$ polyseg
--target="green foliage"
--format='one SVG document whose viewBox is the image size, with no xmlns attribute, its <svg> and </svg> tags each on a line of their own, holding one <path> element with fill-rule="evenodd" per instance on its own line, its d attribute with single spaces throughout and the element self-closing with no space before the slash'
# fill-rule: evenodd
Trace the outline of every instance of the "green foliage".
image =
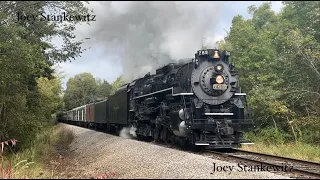
<svg viewBox="0 0 320 180">
<path fill-rule="evenodd" d="M 69 79 L 67 83 L 67 88 L 65 92 L 64 99 L 65 104 L 67 109 L 69 109 L 86 104 L 92 102 L 97 92 L 97 85 L 95 79 L 92 74 L 88 73 L 81 73 L 72 78 Z"/>
<path fill-rule="evenodd" d="M 112 89 L 111 94 L 114 94 L 118 88 L 119 88 L 126 83 L 124 81 L 122 78 L 122 76 L 118 77 L 112 84 Z"/>
<path fill-rule="evenodd" d="M 249 104 L 253 112 L 253 117 L 257 125 L 258 129 L 263 128 L 259 137 L 267 137 L 262 141 L 267 141 L 267 139 L 273 139 L 281 144 L 286 140 L 298 140 L 310 143 L 319 143 L 320 136 L 319 133 L 313 133 L 308 128 L 315 130 L 319 127 L 320 103 L 320 59 L 319 28 L 319 17 L 320 11 L 319 6 L 319 2 L 299 1 L 287 1 L 282 11 L 278 14 L 272 11 L 269 3 L 265 3 L 259 7 L 251 6 L 247 9 L 252 16 L 250 19 L 245 19 L 240 15 L 234 17 L 230 31 L 224 41 L 219 41 L 219 47 L 231 51 L 233 55 L 232 60 L 236 65 L 240 74 L 240 83 L 243 91 L 250 95 Z M 271 130 L 269 127 L 275 127 Z"/>
<path fill-rule="evenodd" d="M 61 95 L 61 80 L 54 75 L 53 65 L 58 62 L 63 62 L 79 56 L 84 50 L 80 48 L 81 41 L 75 41 L 74 31 L 76 26 L 79 22 L 64 23 L 49 21 L 17 21 L 17 14 L 40 15 L 41 13 L 60 14 L 63 12 L 69 12 L 75 14 L 88 14 L 88 9 L 84 7 L 83 2 L 77 1 L 72 2 L 52 1 L 35 2 L 29 1 L 20 2 L 16 1 L 0 1 L 0 18 L 1 22 L 0 31 L 0 129 L 0 141 L 7 139 L 15 138 L 20 142 L 18 146 L 25 148 L 30 146 L 30 140 L 34 139 L 37 133 L 47 127 L 52 115 L 63 106 Z M 53 37 L 60 37 L 64 42 L 64 46 L 61 50 L 53 46 L 49 41 Z"/>
<path fill-rule="evenodd" d="M 44 119 L 50 119 L 52 114 L 56 113 L 59 110 L 63 108 L 63 100 L 61 95 L 62 91 L 62 88 L 61 83 L 62 85 L 61 79 L 57 78 L 50 80 L 49 79 L 44 77 L 39 77 L 41 78 L 37 79 L 37 83 L 39 88 L 40 96 L 40 103 L 39 105 L 42 111 L 43 116 L 44 114 Z"/>
<path fill-rule="evenodd" d="M 241 148 L 244 150 L 256 152 L 261 153 L 271 154 L 279 156 L 292 158 L 311 161 L 318 162 L 320 162 L 320 146 L 316 144 L 309 144 L 301 142 L 293 143 L 287 143 L 281 144 L 274 142 L 275 143 L 266 144 L 262 141 L 261 140 L 260 142 L 258 138 L 255 144 L 256 145 L 245 145 Z"/>
<path fill-rule="evenodd" d="M 286 19 L 290 20 L 295 23 L 304 34 L 309 34 L 313 36 L 317 39 L 318 43 L 320 40 L 320 31 L 319 33 L 320 25 L 320 16 L 319 12 L 320 2 L 318 1 L 284 1 L 283 3 L 286 7 L 283 12 L 283 18 Z"/>
<path fill-rule="evenodd" d="M 117 89 L 122 85 L 124 84 L 124 81 L 123 81 L 121 76 L 116 79 L 112 84 L 109 84 L 106 80 L 102 80 L 98 78 L 96 80 L 91 73 L 80 73 L 69 79 L 67 83 L 67 88 L 64 95 L 65 109 L 67 110 L 84 105 L 90 103 L 91 103 L 108 98 L 110 95 L 114 94 Z"/>
<path fill-rule="evenodd" d="M 279 144 L 283 144 L 289 141 L 290 139 L 289 135 L 287 134 L 283 131 L 276 128 L 271 127 L 267 127 L 269 128 L 260 129 L 255 132 L 249 132 L 245 134 L 245 138 L 247 138 L 247 139 L 257 143 L 261 142 L 266 145 Z"/>
<path fill-rule="evenodd" d="M 0 167 L 5 167 L 9 169 L 8 162 L 12 162 L 11 174 L 11 178 L 15 179 L 46 178 L 53 178 L 56 174 L 54 167 L 47 166 L 56 160 L 51 161 L 53 156 L 54 158 L 57 154 L 55 148 L 57 145 L 64 150 L 67 150 L 68 146 L 74 138 L 74 132 L 71 130 L 58 125 L 59 126 L 44 127 L 41 132 L 38 132 L 34 138 L 34 139 L 29 141 L 29 147 L 24 149 L 23 151 L 20 151 L 13 154 L 5 154 L 6 156 L 0 162 Z M 3 177 L 3 174 L 0 174 L 0 177 Z M 9 148 L 8 145 L 5 149 Z M 20 142 L 16 143 L 19 144 Z"/>
<path fill-rule="evenodd" d="M 96 80 L 97 86 L 97 99 L 104 99 L 108 97 L 111 93 L 112 87 L 111 83 L 110 85 L 106 80 L 101 81 L 103 80 L 98 79 Z"/>
<path fill-rule="evenodd" d="M 20 36 L 28 42 L 33 44 L 39 51 L 46 50 L 45 55 L 46 59 L 52 62 L 63 62 L 68 60 L 71 58 L 75 58 L 79 56 L 83 51 L 80 47 L 83 41 L 73 41 L 75 38 L 74 29 L 75 31 L 75 25 L 83 22 L 78 21 L 71 21 L 67 23 L 61 23 L 58 21 L 40 21 L 38 20 L 31 23 L 31 21 L 18 21 L 16 24 L 17 18 L 17 13 L 23 14 L 34 15 L 40 15 L 41 13 L 59 15 L 65 12 L 72 14 L 78 14 L 87 15 L 89 10 L 84 6 L 85 1 L 45 1 L 41 2 L 23 1 L 25 2 L 17 1 L 2 1 L 0 4 L 0 11 L 4 12 L 2 18 L 7 24 L 5 26 L 11 26 L 15 24 L 23 29 L 23 31 L 20 31 Z M 58 37 L 62 38 L 64 45 L 63 49 L 58 49 L 52 45 L 52 44 L 42 40 L 43 39 L 49 40 L 53 37 Z"/>
<path fill-rule="evenodd" d="M 320 130 L 320 125 L 319 120 L 320 122 L 320 117 L 318 116 L 311 116 L 307 117 L 303 117 L 294 121 L 293 124 L 296 128 L 299 131 L 297 132 L 299 136 L 298 136 L 300 141 L 312 144 L 320 144 L 320 133 L 319 128 Z"/>
</svg>

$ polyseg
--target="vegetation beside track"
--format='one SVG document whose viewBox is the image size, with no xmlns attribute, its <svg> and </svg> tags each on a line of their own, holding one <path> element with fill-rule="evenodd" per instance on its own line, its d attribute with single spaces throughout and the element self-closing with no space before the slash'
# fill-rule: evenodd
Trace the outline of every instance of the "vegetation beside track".
<svg viewBox="0 0 320 180">
<path fill-rule="evenodd" d="M 42 132 L 37 134 L 36 138 L 30 142 L 29 148 L 14 152 L 15 148 L 11 146 L 11 143 L 4 148 L 9 148 L 12 150 L 10 154 L 2 154 L 0 162 L 0 179 L 10 178 L 14 179 L 35 178 L 55 178 L 57 171 L 57 169 L 61 163 L 57 162 L 61 159 L 62 153 L 68 151 L 68 145 L 73 141 L 74 135 L 72 131 L 66 129 L 59 125 L 58 126 L 48 127 Z M 17 144 L 20 142 L 18 140 Z"/>
<path fill-rule="evenodd" d="M 243 145 L 241 149 L 245 150 L 250 151 L 268 154 L 281 156 L 286 157 L 298 159 L 311 161 L 316 162 L 320 162 L 320 145 L 318 144 L 311 144 L 300 141 L 294 142 L 286 141 L 285 139 L 281 138 L 281 134 L 277 133 L 273 133 L 273 138 L 262 133 L 251 133 L 253 132 L 246 134 L 246 137 L 251 140 L 256 144 L 252 145 Z M 268 132 L 269 136 L 272 133 Z M 265 131 L 260 131 L 263 132 Z"/>
</svg>

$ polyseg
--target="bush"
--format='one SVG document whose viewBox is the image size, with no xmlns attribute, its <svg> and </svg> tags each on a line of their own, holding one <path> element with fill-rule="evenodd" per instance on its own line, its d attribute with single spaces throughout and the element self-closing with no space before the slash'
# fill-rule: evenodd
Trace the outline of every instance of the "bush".
<svg viewBox="0 0 320 180">
<path fill-rule="evenodd" d="M 315 116 L 312 116 L 308 117 L 304 117 L 297 120 L 296 124 L 296 128 L 299 134 L 299 141 L 312 144 L 320 144 L 320 131 L 319 133 L 320 125 L 320 117 Z"/>
<path fill-rule="evenodd" d="M 263 129 L 257 130 L 255 132 L 253 131 L 245 133 L 245 138 L 254 142 L 262 142 L 267 145 L 272 144 L 283 144 L 287 142 L 291 139 L 290 136 L 283 131 L 275 128 L 267 128 Z"/>
<path fill-rule="evenodd" d="M 30 148 L 24 148 L 20 151 L 12 154 L 7 151 L 6 156 L 1 156 L 0 163 L 0 179 L 7 178 L 53 178 L 54 174 L 54 170 L 47 169 L 47 163 L 44 162 L 50 161 L 50 155 L 55 153 L 55 145 L 60 144 L 66 146 L 72 142 L 74 136 L 73 132 L 63 128 L 56 126 L 52 127 L 48 126 L 49 127 L 45 127 L 41 133 L 38 133 L 33 141 L 28 142 Z M 9 149 L 9 145 L 4 148 Z"/>
</svg>

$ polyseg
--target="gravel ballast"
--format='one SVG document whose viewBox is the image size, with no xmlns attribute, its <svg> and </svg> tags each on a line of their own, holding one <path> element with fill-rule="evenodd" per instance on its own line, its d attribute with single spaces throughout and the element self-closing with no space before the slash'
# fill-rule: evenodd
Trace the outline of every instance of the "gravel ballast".
<svg viewBox="0 0 320 180">
<path fill-rule="evenodd" d="M 264 171 L 249 172 L 245 172 L 238 167 L 238 164 L 226 162 L 195 154 L 161 146 L 150 143 L 138 141 L 133 139 L 128 139 L 71 125 L 61 124 L 64 127 L 73 131 L 75 136 L 74 140 L 70 145 L 70 150 L 73 155 L 68 160 L 68 166 L 59 178 L 63 178 L 65 173 L 69 175 L 65 178 L 96 178 L 100 175 L 105 175 L 104 178 L 163 178 L 167 179 L 174 178 L 203 178 L 207 179 L 228 178 L 278 178 L 289 178 L 287 177 Z M 214 162 L 216 166 L 233 166 L 233 171 L 226 167 L 226 171 L 217 172 L 213 172 Z M 71 171 L 73 175 L 70 177 Z"/>
</svg>

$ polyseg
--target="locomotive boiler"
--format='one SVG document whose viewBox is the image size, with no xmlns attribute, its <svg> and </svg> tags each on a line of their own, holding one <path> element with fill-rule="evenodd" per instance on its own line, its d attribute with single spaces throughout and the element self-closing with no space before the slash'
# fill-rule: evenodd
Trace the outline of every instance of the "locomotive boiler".
<svg viewBox="0 0 320 180">
<path fill-rule="evenodd" d="M 229 62 L 230 52 L 216 49 L 208 49 L 206 50 L 200 50 L 196 53 L 194 58 L 185 59 L 176 63 L 170 63 L 156 70 L 155 74 L 149 73 L 142 77 L 120 87 L 115 93 L 106 100 L 98 103 L 106 104 L 100 107 L 99 116 L 95 115 L 90 115 L 90 117 L 104 117 L 96 122 L 94 119 L 86 120 L 88 108 L 83 108 L 82 112 L 71 119 L 67 116 L 60 118 L 63 122 L 80 122 L 80 125 L 88 126 L 89 125 L 99 126 L 105 129 L 118 131 L 124 127 L 129 127 L 135 131 L 130 131 L 139 138 L 176 143 L 181 145 L 204 146 L 214 148 L 230 148 L 237 147 L 246 142 L 243 138 L 243 131 L 254 124 L 249 120 L 246 108 L 246 94 L 241 92 L 238 75 L 234 65 Z M 79 107 L 67 112 L 66 115 L 71 112 L 79 109 Z M 95 107 L 94 103 L 89 106 Z"/>
</svg>

